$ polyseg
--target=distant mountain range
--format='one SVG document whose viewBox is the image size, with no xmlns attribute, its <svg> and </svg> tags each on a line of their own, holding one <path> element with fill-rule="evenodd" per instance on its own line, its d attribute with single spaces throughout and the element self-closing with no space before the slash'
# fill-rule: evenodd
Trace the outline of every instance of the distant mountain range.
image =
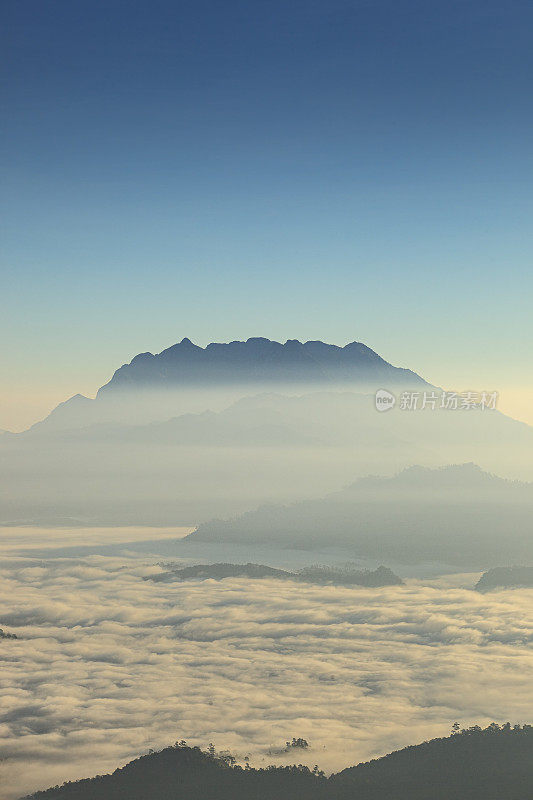
<svg viewBox="0 0 533 800">
<path fill-rule="evenodd" d="M 373 395 L 352 391 L 315 391 L 305 395 L 259 394 L 242 398 L 218 410 L 175 414 L 185 390 L 169 396 L 162 420 L 129 424 L 125 410 L 135 405 L 119 398 L 104 404 L 106 413 L 111 409 L 118 419 L 102 421 L 98 415 L 86 418 L 83 403 L 98 411 L 100 401 L 80 400 L 80 415 L 72 403 L 70 407 L 71 419 L 55 427 L 52 414 L 45 423 L 19 435 L 5 434 L 0 439 L 0 523 L 29 522 L 60 524 L 69 520 L 86 520 L 87 524 L 197 524 L 212 518 L 242 513 L 266 502 L 283 503 L 327 494 L 366 474 L 389 475 L 411 464 L 437 465 L 473 461 L 496 473 L 533 481 L 533 429 L 496 411 L 402 411 L 397 408 L 384 414 L 376 412 Z"/>
<path fill-rule="evenodd" d="M 265 502 L 290 502 L 297 499 L 321 496 L 365 474 L 389 474 L 412 464 L 441 465 L 471 460 L 496 473 L 533 480 L 533 429 L 494 410 L 449 411 L 438 408 L 407 412 L 397 406 L 386 414 L 376 412 L 374 393 L 377 388 L 392 389 L 398 398 L 401 390 L 423 391 L 430 385 L 412 371 L 394 367 L 358 341 L 342 347 L 318 342 L 276 342 L 254 337 L 246 341 L 198 347 L 187 339 L 157 355 L 141 354 L 119 369 L 93 400 L 79 394 L 58 406 L 48 417 L 20 434 L 5 433 L 0 436 L 0 522 L 62 524 L 72 519 L 97 524 L 197 524 L 215 517 L 241 513 Z"/>
<path fill-rule="evenodd" d="M 188 538 L 200 541 L 267 544 L 291 548 L 339 547 L 350 550 L 354 556 L 407 563 L 437 562 L 465 569 L 483 569 L 508 560 L 527 562 L 533 559 L 533 485 L 509 481 L 490 475 L 472 463 L 437 469 L 412 467 L 391 478 L 364 478 L 343 490 L 319 500 L 310 500 L 287 506 L 269 505 L 228 520 L 215 520 L 201 525 Z"/>
<path fill-rule="evenodd" d="M 141 757 L 106 775 L 74 782 L 37 792 L 25 800 L 156 800 L 286 800 L 435 800 L 524 800 L 533 796 L 533 726 L 499 726 L 494 723 L 485 730 L 475 726 L 445 738 L 434 739 L 346 769 L 327 778 L 317 767 L 313 771 L 303 765 L 258 769 L 236 765 L 231 753 L 212 755 L 182 743 Z"/>
</svg>

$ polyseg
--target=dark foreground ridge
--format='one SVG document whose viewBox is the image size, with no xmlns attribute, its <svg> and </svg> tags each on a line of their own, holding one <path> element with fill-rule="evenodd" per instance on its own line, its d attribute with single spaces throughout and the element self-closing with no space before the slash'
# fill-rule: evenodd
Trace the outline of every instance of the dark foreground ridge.
<svg viewBox="0 0 533 800">
<path fill-rule="evenodd" d="M 510 567 L 496 567 L 485 572 L 481 577 L 475 587 L 477 591 L 483 592 L 497 589 L 512 588 L 533 588 L 533 567 L 519 566 L 512 566 Z"/>
<path fill-rule="evenodd" d="M 30 795 L 32 800 L 153 800 L 303 800 L 448 800 L 453 797 L 462 800 L 526 800 L 533 797 L 533 726 L 500 726 L 493 724 L 485 729 L 476 727 L 398 751 L 381 758 L 346 769 L 327 778 L 317 768 L 310 770 L 305 766 L 271 767 L 264 769 L 242 768 L 228 755 L 213 755 L 181 743 L 135 760 L 111 774 L 66 784 Z"/>
<path fill-rule="evenodd" d="M 208 579 L 222 580 L 233 577 L 245 577 L 251 579 L 271 578 L 323 584 L 346 585 L 354 585 L 370 587 L 379 587 L 393 585 L 402 585 L 403 581 L 388 568 L 381 566 L 374 570 L 360 570 L 348 565 L 338 567 L 318 565 L 306 567 L 296 572 L 292 572 L 263 565 L 250 563 L 244 564 L 216 563 L 214 564 L 203 564 L 185 567 L 174 567 L 162 573 L 145 578 L 157 582 L 165 582 Z"/>
</svg>

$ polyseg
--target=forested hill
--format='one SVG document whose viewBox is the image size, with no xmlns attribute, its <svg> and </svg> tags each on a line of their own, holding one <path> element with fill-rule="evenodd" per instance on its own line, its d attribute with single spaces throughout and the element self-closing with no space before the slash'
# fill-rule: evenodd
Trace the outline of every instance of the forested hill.
<svg viewBox="0 0 533 800">
<path fill-rule="evenodd" d="M 501 727 L 494 724 L 485 729 L 470 728 L 441 739 L 436 739 L 392 753 L 382 758 L 347 769 L 328 778 L 318 771 L 299 766 L 256 769 L 234 766 L 231 757 L 211 755 L 180 744 L 139 758 L 111 774 L 64 785 L 33 794 L 31 800 L 167 800 L 326 800 L 446 800 L 453 797 L 462 800 L 526 800 L 533 797 L 533 726 L 512 727 L 508 724 Z"/>
<path fill-rule="evenodd" d="M 328 798 L 355 798 L 363 800 L 446 800 L 453 797 L 462 800 L 523 800 L 533 797 L 533 726 L 512 727 L 508 724 L 501 727 L 494 724 L 485 729 L 471 728 L 446 738 L 436 739 L 392 753 L 382 758 L 344 770 L 330 779 L 331 791 Z"/>
<path fill-rule="evenodd" d="M 295 572 L 273 568 L 265 565 L 249 563 L 245 564 L 217 563 L 213 564 L 202 564 L 185 567 L 174 566 L 170 565 L 170 569 L 158 574 L 148 576 L 144 579 L 156 582 L 164 582 L 213 579 L 220 580 L 231 577 L 243 577 L 251 579 L 271 578 L 285 580 L 292 580 L 312 583 L 340 585 L 356 585 L 370 587 L 378 587 L 392 585 L 402 585 L 403 581 L 388 568 L 381 566 L 374 570 L 358 569 L 349 563 L 339 566 L 316 565 L 303 568 Z"/>
</svg>

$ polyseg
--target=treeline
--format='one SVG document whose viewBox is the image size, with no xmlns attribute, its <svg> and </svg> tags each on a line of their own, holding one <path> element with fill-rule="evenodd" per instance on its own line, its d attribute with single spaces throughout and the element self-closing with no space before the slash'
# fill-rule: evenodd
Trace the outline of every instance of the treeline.
<svg viewBox="0 0 533 800">
<path fill-rule="evenodd" d="M 515 588 L 529 588 L 533 587 L 533 566 L 512 566 L 508 567 L 496 567 L 489 570 L 482 575 L 475 587 L 476 591 L 484 592 L 496 589 Z"/>
<path fill-rule="evenodd" d="M 237 764 L 230 753 L 216 753 L 212 744 L 206 753 L 181 741 L 159 752 L 151 753 L 135 760 L 111 774 L 66 784 L 33 794 L 28 800 L 165 800 L 337 800 L 446 800 L 453 797 L 469 800 L 524 800 L 533 797 L 533 725 L 498 725 L 494 723 L 484 729 L 477 726 L 461 730 L 456 723 L 450 736 L 432 740 L 344 770 L 327 778 L 316 766 L 312 769 L 303 765 L 257 769 Z"/>
<path fill-rule="evenodd" d="M 159 582 L 164 582 L 211 579 L 220 580 L 233 577 L 246 577 L 252 579 L 270 578 L 299 581 L 322 584 L 349 585 L 355 585 L 369 587 L 379 587 L 391 585 L 403 585 L 403 581 L 388 568 L 380 565 L 376 570 L 361 569 L 350 563 L 341 566 L 317 565 L 308 566 L 294 572 L 275 568 L 266 565 L 250 563 L 244 564 L 222 563 L 202 564 L 184 567 L 165 565 L 170 568 L 161 573 L 149 576 L 144 579 Z"/>
</svg>

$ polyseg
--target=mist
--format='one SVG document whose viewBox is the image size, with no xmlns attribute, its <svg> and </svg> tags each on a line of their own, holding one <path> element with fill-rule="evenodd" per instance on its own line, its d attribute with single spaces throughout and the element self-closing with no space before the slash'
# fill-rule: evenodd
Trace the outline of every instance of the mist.
<svg viewBox="0 0 533 800">
<path fill-rule="evenodd" d="M 430 410 L 376 412 L 374 394 L 342 390 L 299 394 L 293 385 L 291 394 L 269 392 L 240 397 L 234 388 L 231 398 L 224 391 L 151 392 L 102 402 L 76 399 L 27 432 L 0 436 L 1 523 L 195 525 L 216 517 L 230 517 L 266 503 L 284 503 L 324 496 L 369 474 L 389 476 L 415 464 L 433 466 L 471 462 L 504 478 L 532 480 L 533 429 L 492 410 Z"/>
</svg>

